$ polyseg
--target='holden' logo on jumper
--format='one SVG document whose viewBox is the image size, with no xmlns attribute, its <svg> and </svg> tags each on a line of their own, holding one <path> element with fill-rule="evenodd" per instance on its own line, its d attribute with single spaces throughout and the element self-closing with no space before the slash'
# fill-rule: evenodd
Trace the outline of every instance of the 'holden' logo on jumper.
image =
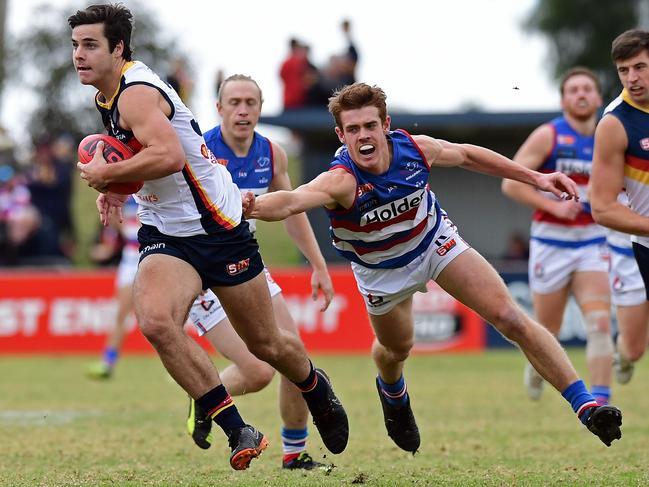
<svg viewBox="0 0 649 487">
<path fill-rule="evenodd" d="M 649 138 L 645 138 L 640 140 L 640 145 L 643 150 L 648 151 L 649 151 Z"/>
<path fill-rule="evenodd" d="M 361 225 L 368 225 L 374 223 L 386 222 L 420 205 L 424 197 L 424 190 L 420 190 L 400 200 L 394 201 L 377 208 L 363 215 L 361 219 Z"/>
<path fill-rule="evenodd" d="M 246 271 L 249 267 L 250 263 L 250 259 L 248 258 L 235 263 L 227 264 L 226 269 L 227 273 L 232 276 L 239 274 Z"/>
<path fill-rule="evenodd" d="M 568 175 L 578 174 L 583 175 L 590 175 L 592 166 L 590 161 L 586 161 L 578 159 L 566 158 L 561 158 L 556 160 L 556 171 L 561 172 Z"/>
<path fill-rule="evenodd" d="M 159 243 L 154 244 L 146 246 L 142 249 L 141 253 L 146 253 L 155 250 L 161 249 L 166 247 L 165 243 Z"/>
</svg>

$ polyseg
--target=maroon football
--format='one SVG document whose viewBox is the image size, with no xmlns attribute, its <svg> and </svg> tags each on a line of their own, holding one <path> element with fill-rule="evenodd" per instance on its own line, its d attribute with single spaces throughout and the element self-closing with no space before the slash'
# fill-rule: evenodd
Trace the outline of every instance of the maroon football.
<svg viewBox="0 0 649 487">
<path fill-rule="evenodd" d="M 126 160 L 132 157 L 134 154 L 131 148 L 114 137 L 104 134 L 92 134 L 85 137 L 80 143 L 78 147 L 78 155 L 79 161 L 85 164 L 91 161 L 94 155 L 98 141 L 104 142 L 103 156 L 107 163 L 112 163 Z M 136 193 L 143 187 L 144 181 L 133 181 L 135 182 L 115 183 L 108 184 L 108 191 L 120 194 L 131 194 Z"/>
</svg>

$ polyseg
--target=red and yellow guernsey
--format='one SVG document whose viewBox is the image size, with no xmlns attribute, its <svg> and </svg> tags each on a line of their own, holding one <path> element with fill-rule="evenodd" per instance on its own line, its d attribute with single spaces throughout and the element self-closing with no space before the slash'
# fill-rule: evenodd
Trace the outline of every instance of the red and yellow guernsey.
<svg viewBox="0 0 649 487">
<path fill-rule="evenodd" d="M 637 213 L 649 217 L 649 108 L 642 107 L 633 102 L 625 90 L 606 108 L 606 113 L 615 116 L 623 124 L 627 137 L 627 147 L 625 155 L 625 186 L 629 199 L 630 207 Z M 649 248 L 649 237 L 633 236 L 631 239 Z"/>
</svg>

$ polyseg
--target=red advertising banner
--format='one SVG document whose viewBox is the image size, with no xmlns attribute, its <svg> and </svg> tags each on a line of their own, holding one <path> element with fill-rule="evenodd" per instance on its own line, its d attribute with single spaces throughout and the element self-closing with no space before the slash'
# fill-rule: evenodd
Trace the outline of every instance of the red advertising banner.
<svg viewBox="0 0 649 487">
<path fill-rule="evenodd" d="M 47 353 L 58 354 L 99 352 L 103 348 L 106 334 L 111 328 L 116 311 L 116 302 L 114 298 L 114 272 L 110 271 L 37 271 L 0 273 L 0 353 Z M 319 311 L 322 302 L 314 302 L 311 298 L 309 269 L 303 268 L 272 269 L 273 277 L 283 289 L 283 294 L 308 350 L 319 353 L 369 353 L 373 337 L 362 298 L 359 294 L 351 271 L 346 266 L 330 268 L 336 294 L 328 310 L 323 313 Z M 413 310 L 415 314 L 415 352 L 474 351 L 483 349 L 485 344 L 485 325 L 479 317 L 456 301 L 431 282 L 427 293 L 417 293 L 413 299 Z M 130 331 L 124 345 L 124 352 L 149 353 L 154 351 L 138 329 L 133 318 Z M 187 332 L 196 336 L 193 326 L 186 325 Z M 198 339 L 199 343 L 209 349 L 206 339 Z"/>
</svg>

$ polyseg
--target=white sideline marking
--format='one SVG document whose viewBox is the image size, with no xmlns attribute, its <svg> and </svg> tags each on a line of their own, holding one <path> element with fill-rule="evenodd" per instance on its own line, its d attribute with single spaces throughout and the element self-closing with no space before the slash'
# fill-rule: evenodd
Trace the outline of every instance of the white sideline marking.
<svg viewBox="0 0 649 487">
<path fill-rule="evenodd" d="M 18 410 L 9 410 L 5 411 L 0 411 L 0 423 L 19 425 L 38 425 L 67 424 L 79 419 L 96 416 L 100 415 L 100 411 L 96 410 L 81 411 L 67 410 L 60 411 L 50 410 L 34 410 L 30 411 Z"/>
</svg>

